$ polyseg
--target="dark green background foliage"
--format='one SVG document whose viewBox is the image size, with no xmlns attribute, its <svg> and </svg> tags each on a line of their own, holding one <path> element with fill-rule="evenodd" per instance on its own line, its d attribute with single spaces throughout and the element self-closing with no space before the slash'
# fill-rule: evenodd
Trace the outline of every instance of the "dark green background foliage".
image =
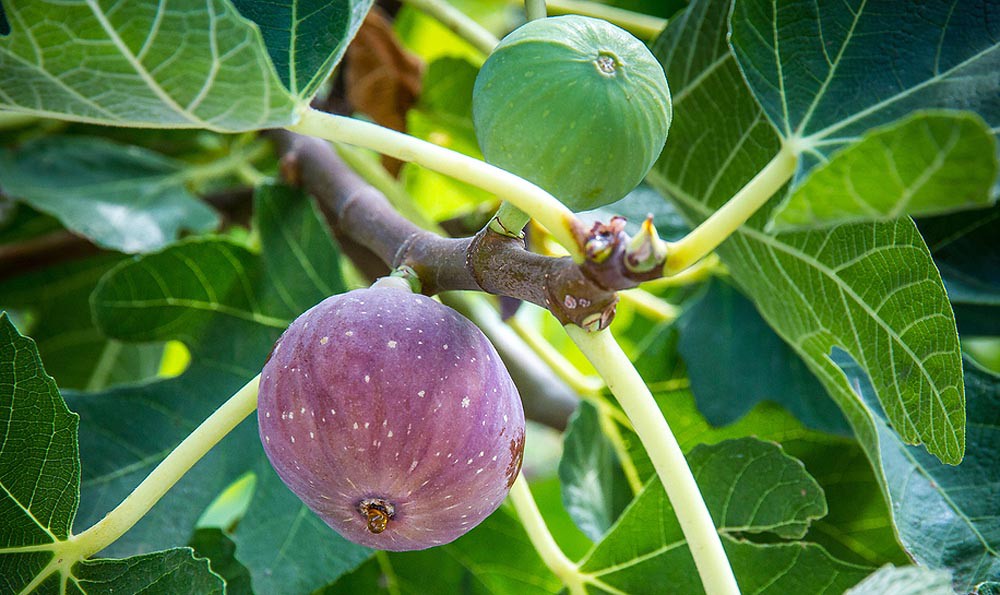
<svg viewBox="0 0 1000 595">
<path fill-rule="evenodd" d="M 697 479 L 744 594 L 830 593 L 924 595 L 998 592 L 1000 560 L 1000 224 L 997 135 L 1000 131 L 1000 6 L 990 0 L 956 2 L 695 0 L 689 3 L 609 0 L 605 4 L 671 19 L 650 43 L 669 80 L 675 113 L 667 144 L 646 181 L 618 203 L 580 216 L 588 222 L 624 214 L 631 234 L 649 212 L 661 236 L 676 241 L 722 206 L 782 150 L 799 156 L 789 183 L 716 251 L 721 263 L 685 287 L 647 288 L 658 309 L 624 297 L 613 330 L 646 381 Z M 559 593 L 564 587 L 535 551 L 512 506 L 506 504 L 469 534 L 443 547 L 408 553 L 373 552 L 341 539 L 284 487 L 262 452 L 253 415 L 213 448 L 123 537 L 88 558 L 73 540 L 119 504 L 191 431 L 258 372 L 273 343 L 290 321 L 320 300 L 361 284 L 309 196 L 274 181 L 280 167 L 261 129 L 291 125 L 328 81 L 374 2 L 370 0 L 243 0 L 105 1 L 0 0 L 0 310 L 0 522 L 0 593 L 494 593 Z M 702 593 L 700 581 L 678 520 L 645 450 L 607 388 L 582 388 L 583 399 L 563 434 L 531 427 L 525 468 L 543 517 L 589 593 Z M 408 6 L 399 14 L 398 40 L 426 61 L 420 97 L 405 115 L 409 133 L 479 157 L 471 114 L 472 88 L 483 56 Z M 491 194 L 408 164 L 395 181 L 364 151 L 349 156 L 421 222 L 482 220 L 497 206 Z M 503 36 L 523 16 L 507 2 L 454 1 Z M 589 372 L 559 326 L 523 306 L 517 319 Z"/>
</svg>

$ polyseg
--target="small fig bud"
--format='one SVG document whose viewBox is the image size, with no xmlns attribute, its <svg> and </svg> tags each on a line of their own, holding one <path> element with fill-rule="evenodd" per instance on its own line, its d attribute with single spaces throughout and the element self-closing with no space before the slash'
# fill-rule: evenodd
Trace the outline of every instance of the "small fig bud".
<svg viewBox="0 0 1000 595">
<path fill-rule="evenodd" d="M 262 372 L 258 418 L 264 450 L 281 479 L 316 513 L 346 539 L 373 548 L 396 551 L 421 549 L 450 542 L 476 526 L 501 504 L 520 469 L 524 438 L 524 418 L 519 396 L 497 353 L 481 331 L 456 312 L 427 297 L 394 287 L 373 287 L 329 298 L 297 318 L 280 338 Z"/>
<path fill-rule="evenodd" d="M 625 267 L 632 272 L 643 273 L 648 272 L 656 268 L 662 267 L 667 255 L 667 246 L 659 237 L 653 222 L 653 216 L 649 214 L 644 221 L 639 232 L 627 245 L 625 251 Z"/>
</svg>

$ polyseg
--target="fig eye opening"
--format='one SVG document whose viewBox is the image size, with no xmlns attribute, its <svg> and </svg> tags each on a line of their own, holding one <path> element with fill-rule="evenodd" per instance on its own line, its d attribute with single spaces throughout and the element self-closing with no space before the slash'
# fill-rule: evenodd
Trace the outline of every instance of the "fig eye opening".
<svg viewBox="0 0 1000 595">
<path fill-rule="evenodd" d="M 394 506 L 386 500 L 380 498 L 364 499 L 358 506 L 359 512 L 366 517 L 366 526 L 369 532 L 373 534 L 378 534 L 384 532 L 388 526 L 389 522 L 395 515 Z"/>
<path fill-rule="evenodd" d="M 601 52 L 595 60 L 595 64 L 597 68 L 602 74 L 611 75 L 615 74 L 620 64 L 616 56 L 608 52 Z"/>
</svg>

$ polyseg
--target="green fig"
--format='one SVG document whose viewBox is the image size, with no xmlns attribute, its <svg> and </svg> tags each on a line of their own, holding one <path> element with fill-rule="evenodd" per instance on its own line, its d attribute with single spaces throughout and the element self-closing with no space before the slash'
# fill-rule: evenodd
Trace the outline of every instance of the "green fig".
<svg viewBox="0 0 1000 595">
<path fill-rule="evenodd" d="M 578 16 L 561 16 L 530 21 L 504 38 L 485 62 L 476 79 L 473 97 L 473 116 L 477 138 L 486 161 L 518 175 L 542 187 L 573 210 L 586 210 L 616 202 L 637 186 L 655 162 L 664 145 L 671 119 L 670 93 L 662 67 L 642 42 L 627 32 L 603 20 Z"/>
</svg>

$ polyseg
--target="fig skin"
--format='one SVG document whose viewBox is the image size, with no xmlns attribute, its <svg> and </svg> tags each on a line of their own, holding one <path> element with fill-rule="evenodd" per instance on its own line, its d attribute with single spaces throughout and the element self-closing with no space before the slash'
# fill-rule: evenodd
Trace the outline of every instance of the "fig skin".
<svg viewBox="0 0 1000 595">
<path fill-rule="evenodd" d="M 532 20 L 505 37 L 487 59 L 476 78 L 473 95 L 473 117 L 477 139 L 486 161 L 539 185 L 574 211 L 593 209 L 617 201 L 636 187 L 652 167 L 665 144 L 672 114 L 670 93 L 662 67 L 644 44 L 623 29 L 599 19 L 572 15 Z"/>
<path fill-rule="evenodd" d="M 398 288 L 367 288 L 328 298 L 296 319 L 279 339 L 261 373 L 258 417 L 261 440 L 270 462 L 285 484 L 332 528 L 349 540 L 374 549 L 402 551 L 428 548 L 453 541 L 477 525 L 501 504 L 520 469 L 524 440 L 524 414 L 516 388 L 492 345 L 477 327 L 456 312 L 427 297 Z"/>
</svg>

